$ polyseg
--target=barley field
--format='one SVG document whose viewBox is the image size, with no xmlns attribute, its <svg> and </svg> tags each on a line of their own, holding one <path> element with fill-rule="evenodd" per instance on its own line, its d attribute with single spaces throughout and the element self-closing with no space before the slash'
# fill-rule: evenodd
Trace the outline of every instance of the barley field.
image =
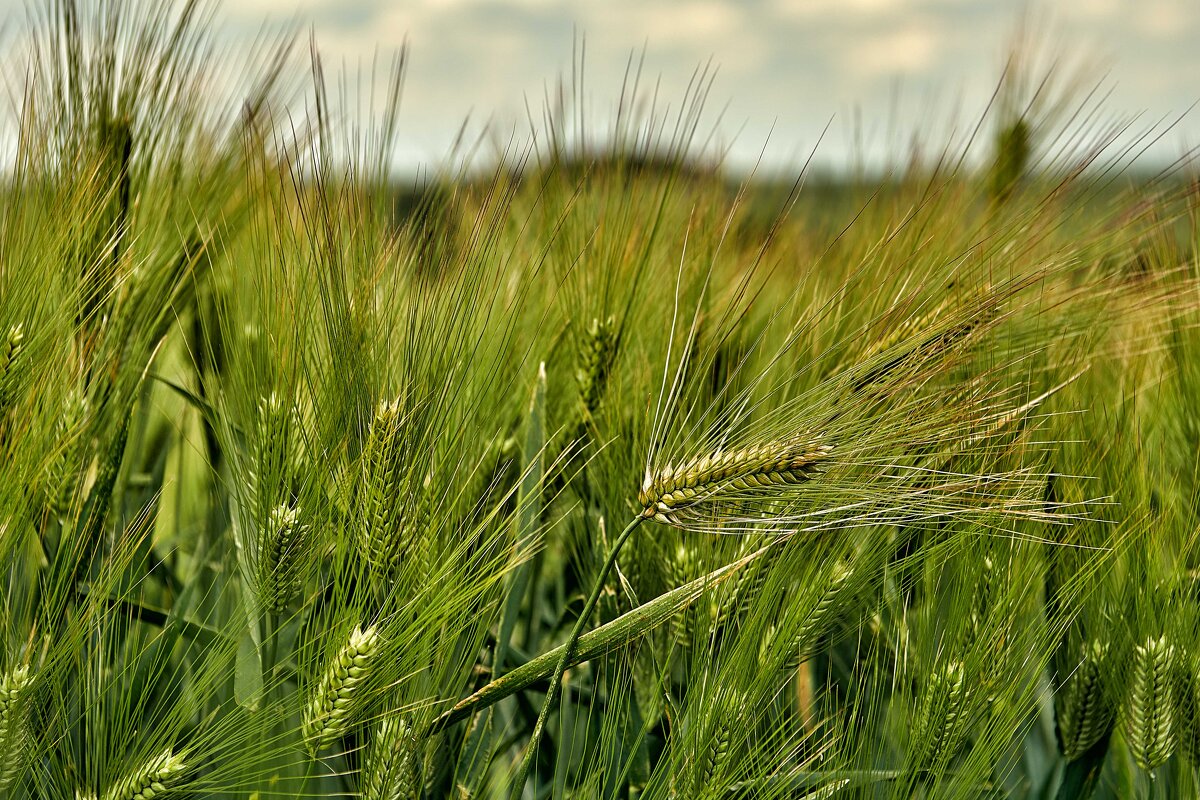
<svg viewBox="0 0 1200 800">
<path fill-rule="evenodd" d="M 407 187 L 390 177 L 403 61 L 358 80 L 377 114 L 357 114 L 356 93 L 302 38 L 265 39 L 254 53 L 221 56 L 206 4 L 51 0 L 30 12 L 28 47 L 8 51 L 4 126 L 14 141 L 0 189 L 0 797 L 58 800 L 341 797 L 369 800 L 615 798 L 1184 798 L 1200 796 L 1200 188 L 1191 156 L 1147 169 L 1136 156 L 1149 137 L 1073 82 L 1010 65 L 984 118 L 875 181 L 737 179 L 697 151 L 706 83 L 662 112 L 629 101 L 600 149 L 579 145 L 568 85 L 524 144 Z"/>
</svg>

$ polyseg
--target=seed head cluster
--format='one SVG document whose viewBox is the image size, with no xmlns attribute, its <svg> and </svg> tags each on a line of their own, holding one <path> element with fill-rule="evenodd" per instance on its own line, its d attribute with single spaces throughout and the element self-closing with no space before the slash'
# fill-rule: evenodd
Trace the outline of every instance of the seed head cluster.
<svg viewBox="0 0 1200 800">
<path fill-rule="evenodd" d="M 735 497 L 746 492 L 808 482 L 817 474 L 821 464 L 833 452 L 831 447 L 811 438 L 801 438 L 782 442 L 771 442 L 725 451 L 720 451 L 674 466 L 669 465 L 655 473 L 648 472 L 638 497 L 643 516 L 668 524 L 681 525 L 688 512 L 708 500 L 724 496 Z"/>
<path fill-rule="evenodd" d="M 1135 647 L 1133 671 L 1126 709 L 1126 734 L 1130 751 L 1136 763 L 1145 770 L 1152 770 L 1164 764 L 1174 750 L 1175 738 L 1173 683 L 1175 648 L 1164 635 L 1156 639 L 1152 638 Z"/>
<path fill-rule="evenodd" d="M 379 645 L 379 633 L 373 625 L 365 629 L 356 626 L 346 643 L 328 666 L 317 686 L 306 710 L 303 722 L 303 735 L 311 751 L 315 752 L 330 745 L 346 732 L 354 720 L 361 698 L 359 688 L 368 676 Z"/>
<path fill-rule="evenodd" d="M 418 796 L 419 782 L 418 744 L 411 724 L 402 718 L 387 717 L 381 721 L 376 730 L 370 754 L 364 770 L 361 795 L 364 800 L 414 800 Z"/>
<path fill-rule="evenodd" d="M 0 791 L 6 791 L 19 776 L 29 752 L 29 734 L 27 715 L 27 702 L 32 679 L 27 666 L 18 666 L 0 678 Z"/>
<path fill-rule="evenodd" d="M 101 796 L 101 800 L 148 800 L 168 796 L 182 787 L 188 768 L 181 755 L 175 754 L 171 749 L 167 749 L 135 772 L 119 780 Z"/>
<path fill-rule="evenodd" d="M 1110 696 L 1106 678 L 1108 645 L 1098 639 L 1085 649 L 1083 658 L 1063 687 L 1056 695 L 1056 712 L 1061 753 L 1070 761 L 1078 758 L 1112 730 L 1116 712 Z"/>
<path fill-rule="evenodd" d="M 299 584 L 299 544 L 304 537 L 304 527 L 299 520 L 299 508 L 290 508 L 285 505 L 279 505 L 270 512 L 265 533 L 263 557 L 261 561 L 262 574 L 260 579 L 265 607 L 272 613 L 282 614 L 297 591 Z"/>
</svg>

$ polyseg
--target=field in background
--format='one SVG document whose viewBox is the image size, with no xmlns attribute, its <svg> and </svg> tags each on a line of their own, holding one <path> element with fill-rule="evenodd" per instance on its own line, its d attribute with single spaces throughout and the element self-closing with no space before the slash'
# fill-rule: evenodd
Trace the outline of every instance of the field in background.
<svg viewBox="0 0 1200 800">
<path fill-rule="evenodd" d="M 401 70 L 376 86 L 388 110 L 368 127 L 317 57 L 283 43 L 246 57 L 244 97 L 220 99 L 203 6 L 61 0 L 35 14 L 31 51 L 13 69 L 16 157 L 3 176 L 0 228 L 0 797 L 147 800 L 160 797 L 565 798 L 1169 798 L 1200 796 L 1200 204 L 1192 159 L 1153 169 L 1132 159 L 1143 141 L 1069 83 L 1026 73 L 1015 58 L 977 135 L 870 182 L 736 182 L 693 154 L 701 91 L 671 117 L 648 111 L 618 121 L 602 153 L 573 147 L 569 109 L 550 110 L 533 146 L 505 154 L 490 172 L 432 178 L 417 192 L 397 186 L 387 167 Z"/>
</svg>

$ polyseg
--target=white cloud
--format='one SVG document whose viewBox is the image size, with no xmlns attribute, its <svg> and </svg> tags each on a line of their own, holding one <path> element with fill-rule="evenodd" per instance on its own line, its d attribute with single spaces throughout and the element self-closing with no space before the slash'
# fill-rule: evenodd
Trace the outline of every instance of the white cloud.
<svg viewBox="0 0 1200 800">
<path fill-rule="evenodd" d="M 942 36 L 928 24 L 911 23 L 902 26 L 855 37 L 841 63 L 857 76 L 871 78 L 924 72 L 934 64 L 941 48 Z"/>
</svg>

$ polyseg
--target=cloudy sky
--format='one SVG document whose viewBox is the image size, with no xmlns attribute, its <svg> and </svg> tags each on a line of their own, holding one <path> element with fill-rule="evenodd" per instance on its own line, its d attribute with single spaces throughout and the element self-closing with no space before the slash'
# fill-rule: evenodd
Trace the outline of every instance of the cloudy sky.
<svg viewBox="0 0 1200 800">
<path fill-rule="evenodd" d="M 1077 0 L 1024 4 L 1001 0 L 444 0 L 226 0 L 216 16 L 231 41 L 247 41 L 266 24 L 311 27 L 329 65 L 368 63 L 376 49 L 386 54 L 409 42 L 410 65 L 402 104 L 400 162 L 408 165 L 441 160 L 464 119 L 489 120 L 496 131 L 525 133 L 525 105 L 541 109 L 547 88 L 571 68 L 573 47 L 581 35 L 586 40 L 585 86 L 593 119 L 601 120 L 616 100 L 630 55 L 645 50 L 644 85 L 659 83 L 660 103 L 678 104 L 695 69 L 710 60 L 717 69 L 707 106 L 711 122 L 721 113 L 719 135 L 737 165 L 753 164 L 761 152 L 768 166 L 788 167 L 800 162 L 830 125 L 817 154 L 825 163 L 844 164 L 857 153 L 874 163 L 901 154 L 915 130 L 935 139 L 952 123 L 978 116 L 996 83 L 1008 45 L 1024 11 L 1044 51 L 1091 64 L 1088 78 L 1112 91 L 1105 105 L 1112 116 L 1139 114 L 1145 124 L 1187 110 L 1200 96 L 1200 9 L 1197 0 Z M 1200 117 L 1194 112 L 1166 136 L 1155 152 L 1167 158 L 1200 141 Z M 17 10 L 25 0 L 0 0 L 0 10 Z"/>
</svg>

